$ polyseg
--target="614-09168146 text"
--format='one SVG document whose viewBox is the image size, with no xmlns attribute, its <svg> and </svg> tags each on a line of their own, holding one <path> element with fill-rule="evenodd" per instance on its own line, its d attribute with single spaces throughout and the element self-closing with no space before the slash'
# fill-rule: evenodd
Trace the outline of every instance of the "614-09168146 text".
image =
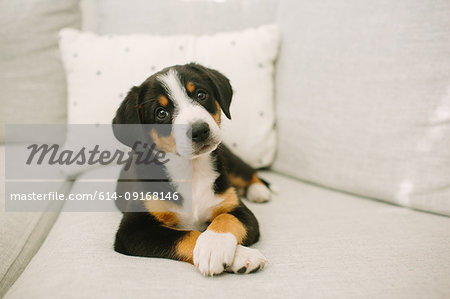
<svg viewBox="0 0 450 299">
<path fill-rule="evenodd" d="M 109 201 L 123 199 L 133 201 L 157 200 L 164 201 L 176 201 L 180 198 L 178 192 L 126 192 L 120 195 L 115 192 L 110 192 L 96 191 L 92 193 L 72 193 L 66 194 L 52 191 L 45 193 L 32 192 L 28 193 L 11 193 L 9 197 L 11 201 L 97 201 Z"/>
</svg>

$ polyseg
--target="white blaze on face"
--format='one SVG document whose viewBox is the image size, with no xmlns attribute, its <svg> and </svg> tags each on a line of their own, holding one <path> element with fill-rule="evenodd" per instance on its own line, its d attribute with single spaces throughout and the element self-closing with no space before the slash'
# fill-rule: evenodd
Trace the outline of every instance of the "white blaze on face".
<svg viewBox="0 0 450 299">
<path fill-rule="evenodd" d="M 166 74 L 160 75 L 157 78 L 161 83 L 172 100 L 174 104 L 175 108 L 173 119 L 173 131 L 175 138 L 178 153 L 182 156 L 191 157 L 195 154 L 193 149 L 192 140 L 188 136 L 187 132 L 193 123 L 200 121 L 207 123 L 210 129 L 210 138 L 211 148 L 208 152 L 214 150 L 221 141 L 220 128 L 206 109 L 198 103 L 191 99 L 187 94 L 185 86 L 183 86 L 176 71 L 171 68 Z"/>
</svg>

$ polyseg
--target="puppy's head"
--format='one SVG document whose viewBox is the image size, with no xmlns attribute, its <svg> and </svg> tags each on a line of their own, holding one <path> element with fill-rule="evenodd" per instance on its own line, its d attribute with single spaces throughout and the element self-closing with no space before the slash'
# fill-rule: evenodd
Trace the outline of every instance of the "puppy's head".
<svg viewBox="0 0 450 299">
<path fill-rule="evenodd" d="M 120 106 L 113 120 L 113 124 L 160 124 L 166 126 L 157 126 L 143 133 L 148 135 L 159 149 L 168 152 L 176 153 L 184 157 L 196 157 L 213 151 L 221 141 L 220 129 L 221 111 L 223 111 L 226 117 L 232 119 L 229 111 L 232 95 L 232 89 L 228 79 L 218 71 L 207 68 L 197 64 L 192 63 L 185 65 L 178 65 L 167 68 L 151 76 L 140 85 L 132 88 Z M 117 126 L 113 126 L 114 133 L 117 139 L 128 146 L 132 146 L 142 132 L 136 132 L 136 136 L 122 130 Z"/>
</svg>

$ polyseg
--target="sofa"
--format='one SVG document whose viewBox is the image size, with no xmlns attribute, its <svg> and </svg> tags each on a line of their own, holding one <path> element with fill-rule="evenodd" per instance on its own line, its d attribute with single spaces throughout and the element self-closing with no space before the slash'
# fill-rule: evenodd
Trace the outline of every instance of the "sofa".
<svg viewBox="0 0 450 299">
<path fill-rule="evenodd" d="M 231 0 L 227 1 L 139 0 L 126 1 L 112 0 L 65 0 L 56 2 L 48 0 L 20 1 L 0 4 L 3 25 L 0 85 L 3 89 L 1 123 L 60 124 L 68 121 L 67 94 L 71 93 L 58 46 L 58 31 L 67 27 L 91 31 L 101 35 L 125 35 L 139 32 L 164 36 L 179 34 L 205 35 L 273 24 L 278 26 L 281 38 L 277 57 L 273 64 L 273 107 L 268 107 L 274 114 L 275 149 L 272 155 L 266 155 L 258 173 L 274 186 L 271 200 L 266 203 L 245 202 L 260 221 L 261 238 L 255 245 L 269 260 L 263 271 L 248 275 L 226 274 L 205 278 L 189 264 L 172 260 L 124 256 L 113 250 L 114 237 L 122 216 L 112 203 L 109 212 L 73 212 L 70 202 L 59 204 L 50 211 L 12 212 L 5 209 L 8 168 L 2 167 L 0 230 L 0 298 L 212 298 L 248 297 L 253 298 L 450 298 L 450 96 L 450 4 L 447 0 L 345 1 Z M 118 179 L 120 168 L 116 165 L 85 169 L 74 176 L 54 169 L 51 175 L 58 183 L 54 188 L 63 193 L 83 193 L 85 186 L 83 182 L 102 177 Z M 1 148 L 1 165 L 7 164 L 8 150 L 14 151 L 16 145 L 6 142 Z M 5 143 L 5 130 L 0 136 Z"/>
</svg>

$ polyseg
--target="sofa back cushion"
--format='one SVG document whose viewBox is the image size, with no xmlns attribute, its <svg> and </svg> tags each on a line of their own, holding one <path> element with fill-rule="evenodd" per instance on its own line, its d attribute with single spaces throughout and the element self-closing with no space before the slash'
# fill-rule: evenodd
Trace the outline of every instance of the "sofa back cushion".
<svg viewBox="0 0 450 299">
<path fill-rule="evenodd" d="M 274 169 L 292 176 L 329 187 L 410 207 L 450 215 L 450 2 L 446 0 L 427 1 L 391 0 L 369 1 L 349 1 L 320 0 L 316 1 L 280 1 L 277 19 L 284 37 L 277 68 L 277 105 L 279 140 L 278 153 Z"/>
<path fill-rule="evenodd" d="M 169 0 L 131 0 L 127 1 L 117 0 L 98 0 L 99 19 L 98 24 L 99 32 L 105 34 L 118 34 L 145 33 L 171 35 L 176 34 L 212 34 L 217 32 L 241 30 L 250 27 L 256 27 L 261 25 L 270 24 L 274 22 L 278 0 L 250 0 L 204 1 Z"/>
<path fill-rule="evenodd" d="M 0 105 L 0 143 L 4 143 L 4 123 L 66 123 L 66 89 L 64 73 L 58 50 L 58 31 L 65 27 L 79 27 L 81 18 L 78 5 L 78 0 L 55 1 L 51 0 L 19 0 L 15 1 L 0 1 L 0 88 L 1 92 Z"/>
</svg>

